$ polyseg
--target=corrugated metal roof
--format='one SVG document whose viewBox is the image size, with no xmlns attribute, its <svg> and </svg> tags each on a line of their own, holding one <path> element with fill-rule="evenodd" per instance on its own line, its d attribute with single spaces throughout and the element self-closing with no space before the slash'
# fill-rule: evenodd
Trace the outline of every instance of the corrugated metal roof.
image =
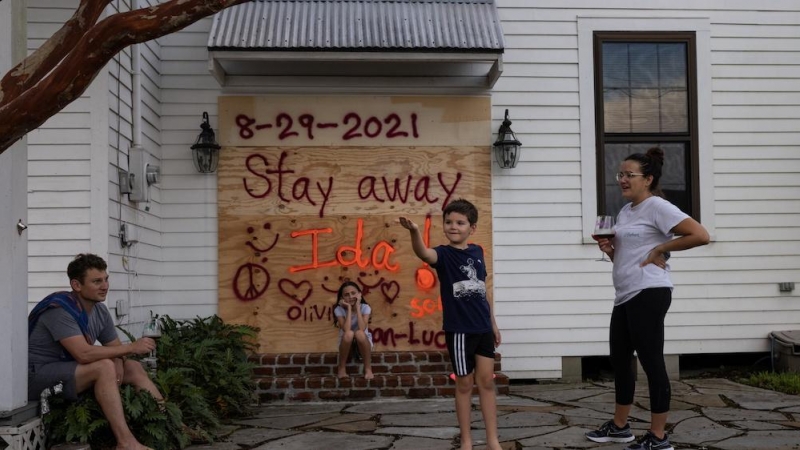
<svg viewBox="0 0 800 450">
<path fill-rule="evenodd" d="M 213 50 L 233 49 L 252 50 L 446 50 L 493 52 L 503 52 L 504 44 L 500 21 L 494 0 L 314 0 L 255 0 L 220 11 L 214 17 L 207 47 Z"/>
</svg>

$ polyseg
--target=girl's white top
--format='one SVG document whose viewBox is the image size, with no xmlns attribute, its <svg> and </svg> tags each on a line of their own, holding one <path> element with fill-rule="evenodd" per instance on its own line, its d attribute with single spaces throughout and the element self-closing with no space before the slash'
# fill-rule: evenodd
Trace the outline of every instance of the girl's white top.
<svg viewBox="0 0 800 450">
<path fill-rule="evenodd" d="M 342 305 L 337 305 L 334 311 L 334 316 L 346 318 L 347 314 L 347 310 Z M 358 318 L 354 310 L 351 314 L 351 330 L 354 331 L 358 330 Z M 366 315 L 371 314 L 371 308 L 368 304 L 362 303 L 360 308 L 362 316 Z M 344 332 L 340 327 L 340 335 Z"/>
</svg>

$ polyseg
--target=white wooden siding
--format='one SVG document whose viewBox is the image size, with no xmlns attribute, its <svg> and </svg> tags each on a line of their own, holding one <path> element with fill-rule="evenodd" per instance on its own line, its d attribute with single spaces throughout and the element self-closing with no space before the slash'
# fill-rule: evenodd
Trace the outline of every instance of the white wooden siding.
<svg viewBox="0 0 800 450">
<path fill-rule="evenodd" d="M 203 317 L 217 313 L 217 216 L 216 205 L 217 191 L 216 176 L 196 173 L 192 162 L 190 146 L 197 140 L 203 111 L 209 112 L 211 126 L 217 130 L 217 98 L 220 94 L 219 86 L 208 73 L 206 44 L 211 24 L 211 19 L 204 19 L 178 33 L 161 38 L 163 113 L 163 165 L 166 170 L 162 188 L 164 212 L 163 220 L 164 232 L 163 272 L 165 277 L 162 294 L 164 309 L 178 318 Z"/>
<path fill-rule="evenodd" d="M 28 135 L 28 264 L 29 308 L 50 292 L 67 289 L 66 265 L 76 253 L 88 250 L 91 236 L 92 211 L 91 198 L 92 120 L 91 101 L 88 92 Z M 28 4 L 28 53 L 32 52 L 61 26 L 64 21 L 71 16 L 78 2 L 74 1 L 51 2 L 42 0 L 30 0 Z"/>
</svg>

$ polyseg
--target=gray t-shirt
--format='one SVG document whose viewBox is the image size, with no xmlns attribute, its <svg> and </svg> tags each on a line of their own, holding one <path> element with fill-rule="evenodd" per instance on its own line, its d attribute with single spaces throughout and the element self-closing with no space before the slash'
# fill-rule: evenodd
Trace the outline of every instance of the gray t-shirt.
<svg viewBox="0 0 800 450">
<path fill-rule="evenodd" d="M 59 341 L 65 338 L 82 335 L 79 325 L 71 315 L 62 308 L 51 308 L 42 314 L 29 337 L 29 365 L 36 368 L 43 364 L 60 361 L 66 355 L 66 351 Z M 88 325 L 90 338 L 105 345 L 118 338 L 110 313 L 104 304 L 96 303 L 89 314 L 89 320 Z"/>
<path fill-rule="evenodd" d="M 615 227 L 614 248 L 613 281 L 616 292 L 614 304 L 619 305 L 629 300 L 644 289 L 658 287 L 673 287 L 669 274 L 669 264 L 663 269 L 653 264 L 640 267 L 650 251 L 655 247 L 674 238 L 670 230 L 689 216 L 662 197 L 653 196 L 648 198 L 635 207 L 631 207 L 631 203 L 626 204 L 619 213 Z"/>
</svg>

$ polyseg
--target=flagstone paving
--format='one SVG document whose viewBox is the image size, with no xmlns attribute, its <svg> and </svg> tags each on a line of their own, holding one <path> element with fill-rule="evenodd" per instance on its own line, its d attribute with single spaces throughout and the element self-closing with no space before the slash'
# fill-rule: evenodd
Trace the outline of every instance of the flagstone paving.
<svg viewBox="0 0 800 450">
<path fill-rule="evenodd" d="M 253 415 L 228 426 L 229 433 L 214 444 L 192 446 L 187 450 L 445 450 L 458 449 L 458 431 L 453 399 L 430 399 L 426 400 L 381 400 L 362 402 L 269 404 L 256 408 Z M 676 449 L 718 450 L 800 450 L 800 396 L 788 395 L 742 385 L 723 379 L 690 379 L 673 382 L 673 409 L 669 417 L 670 440 Z M 508 396 L 498 397 L 498 427 L 503 450 L 622 449 L 624 444 L 598 444 L 585 439 L 584 434 L 610 418 L 613 410 L 613 384 L 607 383 L 512 385 Z M 649 414 L 646 387 L 639 386 L 636 393 L 631 425 L 636 435 L 641 435 L 648 427 Z M 476 450 L 485 450 L 485 428 L 476 396 L 472 416 L 472 435 Z"/>
</svg>

